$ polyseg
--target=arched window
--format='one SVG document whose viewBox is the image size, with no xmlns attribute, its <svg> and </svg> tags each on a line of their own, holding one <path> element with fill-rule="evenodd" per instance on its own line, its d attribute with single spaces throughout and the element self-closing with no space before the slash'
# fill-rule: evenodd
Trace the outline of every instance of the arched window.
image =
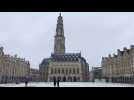
<svg viewBox="0 0 134 100">
<path fill-rule="evenodd" d="M 77 80 L 75 76 L 73 78 L 74 83 L 75 82 L 77 81 Z"/>
<path fill-rule="evenodd" d="M 72 77 L 69 76 L 68 79 L 69 82 L 72 82 Z"/>
<path fill-rule="evenodd" d="M 56 79 L 55 75 L 52 80 L 56 80 Z"/>
<path fill-rule="evenodd" d="M 58 75 L 58 80 L 61 81 L 61 77 L 59 76 Z"/>
<path fill-rule="evenodd" d="M 64 83 L 66 81 L 66 77 L 64 75 L 63 80 Z"/>
<path fill-rule="evenodd" d="M 77 81 L 80 81 L 80 77 L 77 77 Z"/>
</svg>

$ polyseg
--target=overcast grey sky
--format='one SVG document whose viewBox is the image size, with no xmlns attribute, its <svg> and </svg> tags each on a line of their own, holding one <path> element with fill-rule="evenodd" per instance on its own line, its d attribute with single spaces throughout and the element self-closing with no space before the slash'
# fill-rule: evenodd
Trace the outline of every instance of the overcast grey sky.
<svg viewBox="0 0 134 100">
<path fill-rule="evenodd" d="M 121 51 L 125 45 L 128 49 L 131 44 L 134 44 L 134 13 L 132 12 L 62 12 L 62 14 L 64 21 L 64 31 L 66 39 L 65 44 L 66 42 L 66 52 L 72 52 L 76 53 L 81 51 L 82 55 L 83 56 L 84 56 L 89 64 L 89 66 L 100 66 L 102 56 L 108 56 L 108 54 L 111 54 L 116 53 L 117 49 L 121 49 Z M 0 45 L 4 47 L 4 50 L 6 54 L 8 54 L 12 55 L 16 54 L 20 57 L 27 58 L 25 59 L 29 60 L 32 68 L 38 68 L 43 58 L 45 58 L 50 57 L 51 53 L 52 51 L 53 53 L 54 41 L 54 37 L 56 29 L 57 17 L 59 16 L 59 12 L 1 12 L 0 15 Z"/>
</svg>

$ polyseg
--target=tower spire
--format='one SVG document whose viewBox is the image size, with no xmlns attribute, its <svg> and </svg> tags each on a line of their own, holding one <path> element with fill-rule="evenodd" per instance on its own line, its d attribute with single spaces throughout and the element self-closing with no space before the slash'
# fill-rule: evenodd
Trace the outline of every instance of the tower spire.
<svg viewBox="0 0 134 100">
<path fill-rule="evenodd" d="M 64 32 L 63 23 L 63 19 L 61 15 L 61 14 L 60 12 L 57 22 L 56 35 L 63 35 L 64 37 Z"/>
<path fill-rule="evenodd" d="M 65 41 L 64 32 L 63 21 L 63 17 L 61 16 L 61 12 L 58 17 L 56 31 L 55 40 L 54 49 L 54 53 L 58 54 L 56 53 L 60 54 L 64 54 L 65 52 Z"/>
</svg>

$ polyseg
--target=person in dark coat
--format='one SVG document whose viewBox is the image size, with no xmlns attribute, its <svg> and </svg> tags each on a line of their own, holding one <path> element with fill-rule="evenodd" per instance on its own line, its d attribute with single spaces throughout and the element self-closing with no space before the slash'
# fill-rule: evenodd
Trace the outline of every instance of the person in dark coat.
<svg viewBox="0 0 134 100">
<path fill-rule="evenodd" d="M 54 88 L 56 85 L 56 79 L 54 77 Z"/>
<path fill-rule="evenodd" d="M 25 83 L 25 87 L 29 86 L 28 85 L 28 79 L 26 79 Z"/>
<path fill-rule="evenodd" d="M 59 87 L 59 84 L 60 80 L 58 79 L 57 83 L 57 87 Z"/>
</svg>

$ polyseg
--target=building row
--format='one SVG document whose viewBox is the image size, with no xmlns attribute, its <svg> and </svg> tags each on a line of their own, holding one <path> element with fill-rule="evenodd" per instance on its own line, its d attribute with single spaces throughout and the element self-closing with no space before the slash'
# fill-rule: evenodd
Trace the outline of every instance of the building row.
<svg viewBox="0 0 134 100">
<path fill-rule="evenodd" d="M 116 82 L 130 83 L 134 81 L 134 45 L 132 45 L 131 44 L 130 49 L 128 49 L 125 47 L 124 47 L 122 52 L 119 48 L 117 51 L 117 54 L 110 55 L 110 53 L 108 57 L 102 57 L 102 61 L 101 63 L 102 69 L 102 73 L 103 79 L 104 77 L 107 81 Z"/>
<path fill-rule="evenodd" d="M 26 61 L 25 59 L 17 57 L 17 55 L 13 56 L 5 54 L 4 55 L 3 47 L 0 47 L 0 83 L 13 82 L 22 82 L 26 80 L 26 78 L 30 77 L 29 76 L 30 70 L 30 65 L 29 61 Z"/>
</svg>

